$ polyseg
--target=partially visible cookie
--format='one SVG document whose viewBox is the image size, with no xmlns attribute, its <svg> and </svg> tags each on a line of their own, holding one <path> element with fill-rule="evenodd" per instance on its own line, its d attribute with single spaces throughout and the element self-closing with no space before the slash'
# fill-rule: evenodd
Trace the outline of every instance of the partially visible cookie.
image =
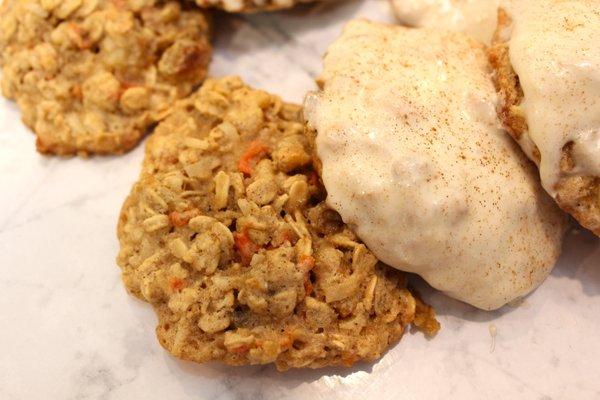
<svg viewBox="0 0 600 400">
<path fill-rule="evenodd" d="M 122 153 L 134 147 L 152 123 L 162 119 L 173 101 L 187 95 L 205 78 L 207 66 L 211 56 L 211 46 L 209 40 L 209 23 L 205 13 L 196 9 L 186 9 L 177 1 L 148 0 L 130 1 L 96 0 L 49 1 L 43 0 L 6 0 L 0 12 L 0 60 L 3 69 L 2 90 L 6 97 L 16 100 L 23 114 L 23 121 L 37 134 L 37 147 L 40 152 L 62 155 Z"/>
<path fill-rule="evenodd" d="M 498 24 L 489 53 L 489 58 L 494 70 L 495 85 L 502 99 L 498 112 L 507 130 L 534 162 L 539 166 L 543 185 L 563 210 L 569 213 L 583 226 L 600 236 L 600 133 L 600 101 L 594 88 L 599 82 L 597 77 L 600 72 L 599 55 L 592 43 L 600 32 L 600 13 L 593 9 L 594 1 L 570 2 L 555 2 L 552 6 L 543 0 L 519 3 L 513 3 L 511 10 L 499 9 Z M 520 34 L 529 36 L 530 45 L 526 45 L 522 36 L 516 43 L 527 51 L 519 50 L 519 62 L 525 76 L 519 76 L 511 60 L 511 46 L 513 38 L 514 13 L 519 13 L 522 24 L 532 22 L 527 29 L 520 28 Z M 546 71 L 544 67 L 536 68 L 538 60 L 549 68 L 558 68 L 558 72 Z M 531 13 L 536 13 L 554 22 L 542 21 Z M 534 131 L 530 129 L 532 118 L 536 119 Z M 537 35 L 548 37 L 549 41 L 541 40 Z M 594 29 L 598 34 L 590 34 L 590 29 Z M 524 106 L 529 95 L 529 107 Z M 590 36 L 590 40 L 581 39 L 586 35 Z"/>
<path fill-rule="evenodd" d="M 195 0 L 197 5 L 204 8 L 217 8 L 232 13 L 251 13 L 267 11 L 272 11 L 290 8 L 298 4 L 313 2 L 317 0 Z"/>
<path fill-rule="evenodd" d="M 425 1 L 405 0 L 389 0 L 391 7 L 399 22 L 404 25 L 417 28 L 425 28 L 465 33 L 486 44 L 490 42 L 495 26 L 496 14 L 500 0 L 429 0 Z"/>
<path fill-rule="evenodd" d="M 237 78 L 229 77 L 217 80 L 208 79 L 201 89 L 177 105 L 148 141 L 142 174 L 123 207 L 118 227 L 121 248 L 118 258 L 125 284 L 130 292 L 153 305 L 159 317 L 157 332 L 160 343 L 175 356 L 198 362 L 215 360 L 234 365 L 275 363 L 279 369 L 349 365 L 359 360 L 374 360 L 400 338 L 409 323 L 431 335 L 440 329 L 432 309 L 413 296 L 407 288 L 404 275 L 380 263 L 342 222 L 339 215 L 324 205 L 325 193 L 312 167 L 299 106 L 284 103 L 277 97 L 245 85 Z"/>
</svg>

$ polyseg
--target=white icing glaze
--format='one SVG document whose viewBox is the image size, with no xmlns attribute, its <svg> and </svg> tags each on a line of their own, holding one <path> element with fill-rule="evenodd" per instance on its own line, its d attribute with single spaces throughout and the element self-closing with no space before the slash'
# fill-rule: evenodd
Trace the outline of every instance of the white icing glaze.
<svg viewBox="0 0 600 400">
<path fill-rule="evenodd" d="M 500 0 L 390 0 L 394 11 L 399 21 L 409 26 L 441 29 L 464 32 L 471 35 L 484 43 L 490 43 L 496 25 L 497 11 Z"/>
<path fill-rule="evenodd" d="M 600 0 L 528 0 L 509 2 L 513 24 L 509 43 L 510 61 L 519 78 L 524 95 L 522 106 L 529 130 L 522 138 L 523 143 L 531 142 L 537 146 L 541 156 L 540 173 L 544 187 L 551 195 L 556 195 L 556 185 L 561 176 L 560 165 L 561 151 L 565 144 L 573 142 L 573 154 L 576 166 L 573 173 L 585 176 L 600 176 Z"/>
<path fill-rule="evenodd" d="M 550 272 L 560 251 L 564 218 L 540 186 L 535 168 L 500 127 L 495 111 L 496 95 L 490 76 L 483 45 L 465 35 L 387 26 L 366 21 L 353 21 L 348 24 L 342 36 L 331 45 L 324 60 L 323 92 L 309 94 L 305 102 L 305 112 L 309 125 L 317 131 L 317 153 L 322 162 L 322 177 L 328 192 L 328 202 L 357 233 L 379 259 L 396 268 L 420 274 L 433 286 L 456 298 L 484 309 L 495 309 L 537 287 Z"/>
</svg>

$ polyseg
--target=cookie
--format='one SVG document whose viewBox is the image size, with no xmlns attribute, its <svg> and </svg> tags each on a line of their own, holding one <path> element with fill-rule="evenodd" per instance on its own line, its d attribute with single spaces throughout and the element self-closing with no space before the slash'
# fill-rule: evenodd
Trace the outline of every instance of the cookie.
<svg viewBox="0 0 600 400">
<path fill-rule="evenodd" d="M 251 13 L 280 10 L 290 8 L 298 4 L 314 2 L 316 0 L 236 0 L 195 0 L 195 2 L 199 7 L 206 8 L 217 8 L 232 13 Z"/>
<path fill-rule="evenodd" d="M 462 32 L 468 34 L 482 42 L 488 44 L 494 31 L 497 11 L 500 0 L 389 0 L 391 8 L 399 22 L 404 25 L 412 27 Z"/>
<path fill-rule="evenodd" d="M 187 95 L 204 80 L 211 53 L 209 38 L 209 22 L 205 13 L 196 9 L 186 9 L 177 1 L 144 0 L 132 2 L 103 0 L 44 1 L 40 0 L 8 1 L 2 7 L 0 23 L 0 61 L 2 65 L 2 92 L 7 98 L 15 100 L 21 109 L 24 122 L 37 134 L 37 147 L 40 152 L 59 155 L 123 153 L 136 145 L 152 124 L 164 117 L 173 101 Z"/>
<path fill-rule="evenodd" d="M 418 274 L 433 287 L 452 297 L 485 310 L 494 310 L 535 290 L 551 272 L 560 254 L 566 218 L 542 188 L 536 168 L 503 130 L 495 111 L 497 96 L 490 74 L 485 46 L 464 33 L 408 28 L 354 19 L 346 25 L 341 36 L 327 48 L 319 81 L 320 90 L 307 95 L 304 108 L 308 131 L 318 156 L 317 166 L 328 193 L 327 203 L 346 220 L 378 259 L 400 270 Z"/>
<path fill-rule="evenodd" d="M 162 346 L 177 357 L 198 362 L 219 361 L 232 365 L 275 363 L 280 370 L 303 367 L 317 368 L 332 365 L 351 365 L 358 360 L 374 360 L 400 338 L 408 325 L 413 324 L 431 335 L 440 329 L 432 310 L 407 290 L 405 275 L 380 263 L 344 224 L 339 215 L 323 204 L 326 194 L 312 166 L 300 106 L 283 103 L 278 97 L 248 87 L 239 78 L 229 77 L 218 80 L 208 79 L 200 90 L 180 102 L 149 139 L 141 175 L 123 207 L 118 226 L 121 249 L 118 258 L 124 283 L 130 292 L 153 306 L 159 317 L 157 335 Z"/>
<path fill-rule="evenodd" d="M 594 2 L 558 2 L 550 7 L 544 2 L 538 0 L 521 4 L 513 3 L 510 9 L 500 9 L 497 29 L 489 53 L 489 58 L 494 70 L 495 85 L 502 99 L 498 112 L 507 130 L 539 168 L 543 185 L 562 209 L 570 214 L 582 225 L 600 236 L 600 156 L 599 150 L 600 105 L 597 88 L 600 55 L 590 45 L 599 33 L 600 14 L 593 12 Z M 514 18 L 518 13 L 516 20 L 520 24 L 517 38 L 513 38 Z M 518 62 L 518 69 L 512 62 Z M 545 37 L 550 40 L 539 39 Z"/>
</svg>

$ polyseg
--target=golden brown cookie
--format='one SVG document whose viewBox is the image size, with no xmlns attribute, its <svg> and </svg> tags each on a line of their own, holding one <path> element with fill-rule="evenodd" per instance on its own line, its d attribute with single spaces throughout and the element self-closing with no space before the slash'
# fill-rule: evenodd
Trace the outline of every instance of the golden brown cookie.
<svg viewBox="0 0 600 400">
<path fill-rule="evenodd" d="M 509 14 L 503 9 L 499 9 L 498 24 L 489 53 L 489 58 L 494 70 L 495 85 L 501 97 L 501 101 L 498 112 L 506 128 L 513 138 L 522 145 L 535 163 L 540 165 L 542 156 L 538 147 L 528 139 L 528 124 L 522 105 L 524 98 L 524 93 L 518 76 L 512 66 L 509 51 L 509 46 L 513 22 Z M 561 208 L 570 214 L 582 225 L 596 234 L 600 236 L 600 176 L 578 173 L 578 160 L 573 155 L 573 142 L 568 142 L 562 147 L 559 168 L 560 173 L 558 181 L 553 189 L 556 193 L 553 197 Z"/>
<path fill-rule="evenodd" d="M 0 23 L 0 60 L 3 69 L 2 90 L 6 97 L 16 100 L 23 114 L 23 121 L 37 134 L 37 147 L 40 152 L 60 155 L 122 153 L 134 147 L 150 126 L 164 116 L 172 102 L 187 95 L 204 79 L 211 54 L 209 39 L 209 24 L 205 13 L 196 9 L 185 9 L 178 1 L 144 0 L 137 1 L 97 0 L 44 1 L 40 0 L 6 0 L 2 8 Z"/>
<path fill-rule="evenodd" d="M 326 206 L 324 189 L 312 167 L 299 106 L 284 103 L 277 97 L 244 85 L 239 78 L 228 77 L 218 80 L 208 79 L 201 89 L 177 105 L 148 141 L 142 174 L 123 207 L 118 227 L 121 249 L 117 260 L 123 271 L 123 281 L 130 292 L 153 305 L 159 316 L 157 334 L 161 344 L 175 356 L 198 362 L 215 360 L 234 365 L 275 363 L 279 369 L 349 365 L 359 360 L 374 360 L 400 338 L 407 326 L 412 323 L 430 335 L 440 329 L 432 309 L 415 298 L 407 289 L 404 275 L 380 263 L 342 222 L 339 215 Z"/>
</svg>

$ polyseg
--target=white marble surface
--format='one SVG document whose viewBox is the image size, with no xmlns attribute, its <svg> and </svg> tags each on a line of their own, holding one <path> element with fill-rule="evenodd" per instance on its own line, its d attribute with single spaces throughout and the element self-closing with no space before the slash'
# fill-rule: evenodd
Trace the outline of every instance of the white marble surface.
<svg viewBox="0 0 600 400">
<path fill-rule="evenodd" d="M 230 368 L 214 364 L 201 366 L 176 360 L 163 351 L 154 338 L 155 317 L 150 307 L 128 296 L 120 283 L 119 271 L 114 261 L 118 248 L 115 227 L 120 206 L 137 176 L 142 156 L 141 146 L 124 157 L 62 160 L 40 156 L 34 150 L 34 137 L 20 124 L 17 111 L 13 104 L 1 101 L 0 112 L 0 400 L 25 399 L 345 399 L 432 399 L 436 398 L 487 399 L 600 399 L 600 241 L 591 235 L 575 228 L 567 237 L 564 255 L 549 279 L 520 305 L 492 313 L 477 311 L 420 285 L 427 300 L 437 308 L 444 328 L 434 340 L 428 341 L 419 334 L 408 334 L 377 363 L 361 365 L 351 370 L 335 369 L 279 373 L 272 367 Z M 385 1 L 350 2 L 314 9 L 308 7 L 292 12 L 218 21 L 219 27 L 213 75 L 237 73 L 256 86 L 273 91 L 289 100 L 300 101 L 320 69 L 320 56 L 346 20 L 358 14 L 381 20 L 392 20 Z M 490 334 L 491 324 L 497 329 L 495 344 Z"/>
</svg>

